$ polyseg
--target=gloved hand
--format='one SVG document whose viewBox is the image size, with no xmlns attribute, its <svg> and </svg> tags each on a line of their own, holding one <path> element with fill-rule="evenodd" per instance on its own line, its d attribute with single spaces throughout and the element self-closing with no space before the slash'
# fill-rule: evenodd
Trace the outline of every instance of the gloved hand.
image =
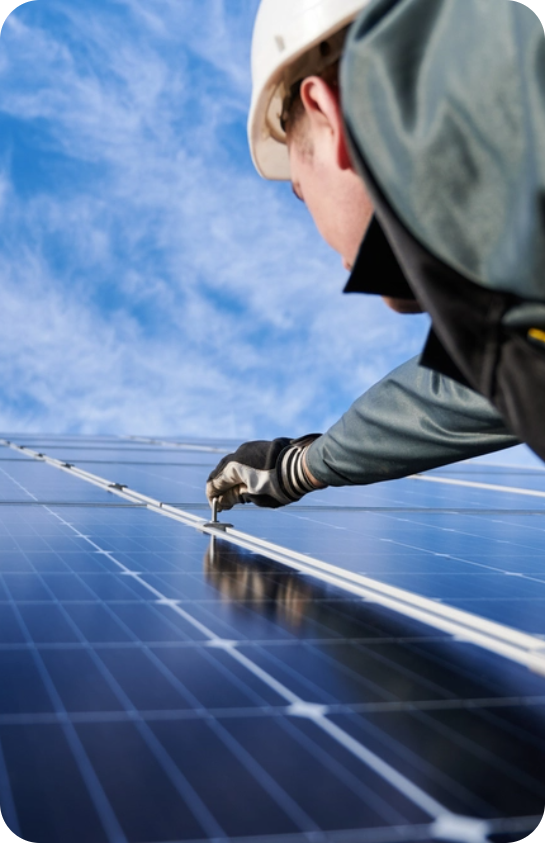
<svg viewBox="0 0 545 843">
<path fill-rule="evenodd" d="M 218 498 L 218 511 L 228 510 L 238 503 L 251 502 L 259 506 L 275 508 L 298 500 L 307 493 L 324 486 L 310 476 L 304 462 L 304 455 L 307 448 L 321 434 L 311 434 L 297 439 L 280 438 L 270 441 L 253 441 L 242 444 L 235 452 L 224 457 L 208 477 L 206 492 L 209 501 Z"/>
</svg>

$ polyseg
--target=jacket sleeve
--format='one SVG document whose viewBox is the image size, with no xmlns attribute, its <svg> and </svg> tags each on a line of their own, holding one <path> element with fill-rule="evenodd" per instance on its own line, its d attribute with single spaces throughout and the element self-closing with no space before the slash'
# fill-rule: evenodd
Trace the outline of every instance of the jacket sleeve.
<svg viewBox="0 0 545 843">
<path fill-rule="evenodd" d="M 500 416 L 486 399 L 454 380 L 419 365 L 416 356 L 393 371 L 360 397 L 335 425 L 310 445 L 307 455 L 308 467 L 317 480 L 332 486 L 363 485 L 402 477 L 443 465 L 517 445 L 519 441 L 509 433 Z"/>
</svg>

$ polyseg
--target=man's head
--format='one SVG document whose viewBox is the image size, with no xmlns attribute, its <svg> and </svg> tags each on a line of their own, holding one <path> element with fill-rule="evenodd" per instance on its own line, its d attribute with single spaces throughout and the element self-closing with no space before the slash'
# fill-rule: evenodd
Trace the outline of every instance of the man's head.
<svg viewBox="0 0 545 843">
<path fill-rule="evenodd" d="M 337 78 L 338 66 L 333 66 L 327 75 L 306 77 L 301 83 L 285 119 L 286 135 L 292 185 L 295 195 L 305 203 L 321 235 L 330 246 L 341 255 L 345 268 L 350 269 L 354 262 L 360 245 L 373 213 L 373 207 L 363 182 L 354 170 L 348 152 L 340 106 Z"/>
<path fill-rule="evenodd" d="M 339 99 L 338 69 L 348 29 L 368 0 L 323 0 L 311 3 L 306 0 L 262 0 L 255 25 L 252 48 L 253 95 L 248 127 L 250 146 L 256 169 L 266 178 L 292 181 L 294 191 L 306 204 L 322 236 L 341 255 L 346 268 L 352 265 L 373 211 L 364 185 L 352 167 L 346 145 Z"/>
<path fill-rule="evenodd" d="M 321 235 L 331 247 L 341 255 L 344 266 L 348 269 L 354 264 L 361 242 L 373 215 L 373 207 L 364 183 L 353 167 L 349 156 L 340 104 L 338 69 L 348 29 L 369 0 L 321 0 L 311 3 L 306 0 L 261 0 L 252 42 L 252 69 L 253 91 L 248 126 L 249 141 L 254 163 L 259 173 L 267 179 L 291 180 L 294 192 L 307 206 Z"/>
<path fill-rule="evenodd" d="M 248 123 L 248 134 L 251 153 L 256 169 L 264 178 L 276 180 L 289 180 L 290 174 L 283 118 L 286 105 L 292 98 L 302 80 L 312 75 L 325 76 L 341 57 L 347 30 L 369 0 L 261 0 L 255 22 L 252 43 L 252 99 Z"/>
</svg>

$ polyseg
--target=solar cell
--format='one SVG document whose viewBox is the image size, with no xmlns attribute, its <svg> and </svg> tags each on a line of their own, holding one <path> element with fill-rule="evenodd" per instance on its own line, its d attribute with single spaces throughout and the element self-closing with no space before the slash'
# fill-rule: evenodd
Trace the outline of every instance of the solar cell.
<svg viewBox="0 0 545 843">
<path fill-rule="evenodd" d="M 545 720 L 543 522 L 545 497 L 411 479 L 366 489 L 325 490 L 284 511 L 237 509 L 229 516 L 237 529 L 217 537 L 203 530 L 203 481 L 225 443 L 171 443 L 91 438 L 18 437 L 27 453 L 4 447 L 0 473 L 0 801 L 5 822 L 21 837 L 41 843 L 214 841 L 218 843 L 376 843 L 443 840 L 476 843 L 519 840 L 539 825 L 545 801 Z M 545 492 L 545 473 L 498 471 L 465 464 L 430 476 Z M 466 617 L 476 619 L 463 635 L 447 625 Z M 59 459 L 57 465 L 34 457 L 29 450 Z M 505 634 L 506 640 L 495 646 L 491 634 Z"/>
</svg>

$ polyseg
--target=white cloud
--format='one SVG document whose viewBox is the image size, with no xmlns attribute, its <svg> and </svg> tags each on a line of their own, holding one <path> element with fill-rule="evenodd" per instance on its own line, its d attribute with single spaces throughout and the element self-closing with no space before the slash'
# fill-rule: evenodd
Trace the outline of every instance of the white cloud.
<svg viewBox="0 0 545 843">
<path fill-rule="evenodd" d="M 56 0 L 48 16 L 48 0 L 41 0 L 14 14 L 6 26 L 0 52 L 0 115 L 11 121 L 30 146 L 22 162 L 17 144 L 4 151 L 2 181 L 4 246 L 0 248 L 0 295 L 6 323 L 0 341 L 3 376 L 0 427 L 29 430 L 246 436 L 301 433 L 330 424 L 365 387 L 419 349 L 424 328 L 421 321 L 395 316 L 376 299 L 339 295 L 345 277 L 338 259 L 322 245 L 307 215 L 286 186 L 263 182 L 252 170 L 244 140 L 245 109 L 249 92 L 247 61 L 252 20 L 221 0 L 149 3 L 138 0 L 87 4 Z"/>
</svg>

